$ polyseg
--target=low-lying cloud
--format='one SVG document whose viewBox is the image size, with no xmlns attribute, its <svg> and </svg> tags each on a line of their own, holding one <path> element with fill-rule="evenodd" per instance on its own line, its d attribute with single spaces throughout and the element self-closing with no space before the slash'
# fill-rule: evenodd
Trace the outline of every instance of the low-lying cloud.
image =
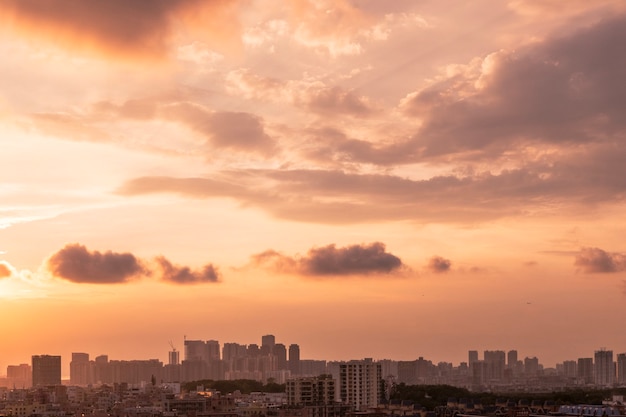
<svg viewBox="0 0 626 417">
<path fill-rule="evenodd" d="M 575 265 L 581 268 L 582 271 L 586 273 L 612 273 L 621 272 L 626 270 L 626 255 L 621 253 L 610 253 L 599 248 L 591 247 L 585 247 L 580 250 L 575 259 Z"/>
<path fill-rule="evenodd" d="M 50 257 L 47 263 L 48 270 L 55 276 L 77 283 L 90 283 L 105 284 L 124 283 L 138 277 L 147 272 L 138 259 L 130 253 L 116 253 L 109 251 L 103 253 L 98 251 L 89 251 L 85 246 L 78 244 L 69 244 Z"/>
<path fill-rule="evenodd" d="M 197 271 L 185 266 L 174 265 L 163 256 L 156 257 L 154 262 L 142 260 L 130 253 L 125 253 L 90 251 L 85 246 L 78 244 L 69 244 L 49 258 L 46 264 L 48 271 L 55 276 L 76 283 L 103 284 L 123 284 L 144 277 L 151 277 L 167 283 L 180 284 L 190 284 L 211 283 L 219 281 L 219 274 L 217 268 L 211 264 L 204 266 L 202 270 Z M 0 262 L 0 278 L 2 273 L 2 266 Z"/>
<path fill-rule="evenodd" d="M 440 256 L 433 256 L 429 261 L 427 267 L 431 272 L 438 273 L 443 273 L 447 272 L 451 269 L 452 263 L 449 259 L 446 259 Z"/>
<path fill-rule="evenodd" d="M 332 244 L 317 248 L 310 249 L 305 256 L 287 256 L 272 250 L 255 255 L 251 258 L 255 265 L 268 267 L 275 271 L 285 273 L 294 273 L 309 276 L 343 276 L 381 274 L 389 274 L 400 270 L 404 265 L 400 258 L 386 251 L 385 245 L 379 241 L 369 244 L 357 244 L 339 248 Z"/>
<path fill-rule="evenodd" d="M 159 266 L 161 270 L 161 279 L 166 282 L 178 284 L 194 284 L 212 282 L 219 282 L 219 274 L 217 268 L 210 264 L 205 265 L 201 270 L 192 270 L 190 267 L 174 265 L 165 258 L 161 256 L 156 258 L 156 262 Z"/>
</svg>

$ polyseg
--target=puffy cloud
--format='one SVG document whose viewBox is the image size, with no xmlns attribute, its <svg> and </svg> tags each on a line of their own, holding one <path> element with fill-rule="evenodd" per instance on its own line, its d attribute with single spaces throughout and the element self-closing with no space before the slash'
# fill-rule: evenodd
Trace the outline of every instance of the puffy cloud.
<svg viewBox="0 0 626 417">
<path fill-rule="evenodd" d="M 238 24 L 235 13 L 239 0 L 162 0 L 140 1 L 113 0 L 89 2 L 78 2 L 70 0 L 5 0 L 0 8 L 0 20 L 27 35 L 33 36 L 72 48 L 103 51 L 111 54 L 134 58 L 138 56 L 159 57 L 165 54 L 174 35 L 174 26 L 183 24 L 200 36 L 204 35 L 207 41 L 216 40 L 216 47 L 221 42 L 232 41 L 238 33 Z"/>
<path fill-rule="evenodd" d="M 155 259 L 161 271 L 161 279 L 166 282 L 177 284 L 189 284 L 210 283 L 219 282 L 219 274 L 217 269 L 211 263 L 204 266 L 202 270 L 198 271 L 191 270 L 190 267 L 174 265 L 162 256 Z"/>
<path fill-rule="evenodd" d="M 130 253 L 115 253 L 111 251 L 104 252 L 94 251 L 90 252 L 85 246 L 78 244 L 69 244 L 50 257 L 47 262 L 47 268 L 55 276 L 77 283 L 93 283 L 102 284 L 125 283 L 138 276 L 147 272 L 137 258 Z"/>
<path fill-rule="evenodd" d="M 338 248 L 333 244 L 322 247 L 310 249 L 305 257 L 290 257 L 271 250 L 252 256 L 254 265 L 268 266 L 276 271 L 286 273 L 296 273 L 309 276 L 341 276 L 383 274 L 389 274 L 402 268 L 403 264 L 400 258 L 386 251 L 385 244 L 378 242 L 368 244 L 358 244 Z"/>
<path fill-rule="evenodd" d="M 8 263 L 4 261 L 0 261 L 0 279 L 5 278 L 12 277 L 13 273 L 12 267 Z"/>
<path fill-rule="evenodd" d="M 448 272 L 451 268 L 452 262 L 449 260 L 439 256 L 433 256 L 428 263 L 428 268 L 431 272 L 438 273 L 443 273 Z"/>
<path fill-rule="evenodd" d="M 611 273 L 625 271 L 626 269 L 626 255 L 619 253 L 609 253 L 599 248 L 586 247 L 581 249 L 575 258 L 575 265 L 581 268 L 586 273 Z"/>
<path fill-rule="evenodd" d="M 213 264 L 207 264 L 201 271 L 195 271 L 188 267 L 175 265 L 162 256 L 155 258 L 156 268 L 151 263 L 139 259 L 130 253 L 124 253 L 89 251 L 85 246 L 78 244 L 69 244 L 50 257 L 47 262 L 47 269 L 52 275 L 77 283 L 114 284 L 126 283 L 141 276 L 159 277 L 163 282 L 178 284 L 194 284 L 219 282 L 219 272 Z"/>
<path fill-rule="evenodd" d="M 580 145 L 613 140 L 626 126 L 622 116 L 626 110 L 626 87 L 619 81 L 626 62 L 626 51 L 618 46 L 626 41 L 626 16 L 622 15 L 611 19 L 605 19 L 590 27 L 581 29 L 577 32 L 551 38 L 515 51 L 500 51 L 487 57 L 478 65 L 469 65 L 467 69 L 408 96 L 403 105 L 407 112 L 421 120 L 423 124 L 410 143 L 417 158 L 448 158 L 452 155 L 464 158 L 501 156 L 516 149 L 524 149 L 534 144 L 540 146 Z"/>
</svg>

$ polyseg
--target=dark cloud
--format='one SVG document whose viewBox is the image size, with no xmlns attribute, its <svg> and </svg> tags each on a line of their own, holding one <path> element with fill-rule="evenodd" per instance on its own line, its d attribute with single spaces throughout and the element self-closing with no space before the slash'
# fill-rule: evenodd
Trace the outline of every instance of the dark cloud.
<svg viewBox="0 0 626 417">
<path fill-rule="evenodd" d="M 626 50 L 619 47 L 626 42 L 626 16 L 619 16 L 569 35 L 553 37 L 545 41 L 514 52 L 499 52 L 486 59 L 482 71 L 460 74 L 418 92 L 407 102 L 407 111 L 425 121 L 419 131 L 410 142 L 419 153 L 420 158 L 437 158 L 452 154 L 468 158 L 499 156 L 510 150 L 534 144 L 573 145 L 612 140 L 617 132 L 623 132 L 626 122 L 622 116 L 626 111 L 626 86 L 621 81 L 626 63 Z"/>
<path fill-rule="evenodd" d="M 164 257 L 157 257 L 156 261 L 161 271 L 161 279 L 166 282 L 177 284 L 189 284 L 212 283 L 219 281 L 219 271 L 211 264 L 204 266 L 202 270 L 198 271 L 191 270 L 190 267 L 174 265 Z"/>
<path fill-rule="evenodd" d="M 428 268 L 431 272 L 438 273 L 443 273 L 448 272 L 451 268 L 452 262 L 449 260 L 439 256 L 433 256 L 428 263 Z"/>
<path fill-rule="evenodd" d="M 138 276 L 147 272 L 136 257 L 129 253 L 116 253 L 109 251 L 102 253 L 98 251 L 90 252 L 85 246 L 78 244 L 69 244 L 50 257 L 47 263 L 48 270 L 55 276 L 77 283 L 96 283 L 101 284 L 124 283 Z"/>
<path fill-rule="evenodd" d="M 338 248 L 333 244 L 318 248 L 313 248 L 309 250 L 306 256 L 298 257 L 290 257 L 271 250 L 253 256 L 252 261 L 256 265 L 269 267 L 277 272 L 290 273 L 296 273 L 309 276 L 348 276 L 355 275 L 388 274 L 399 270 L 404 266 L 400 258 L 386 251 L 385 244 L 378 242 L 368 244 L 352 245 L 345 247 Z"/>
<path fill-rule="evenodd" d="M 10 277 L 12 274 L 12 272 L 9 266 L 6 262 L 2 261 L 0 261 L 0 279 Z"/>
<path fill-rule="evenodd" d="M 626 271 L 626 255 L 619 253 L 609 253 L 599 248 L 585 247 L 580 250 L 575 259 L 575 265 L 581 268 L 584 273 L 611 273 Z"/>
<path fill-rule="evenodd" d="M 239 1 L 233 0 L 161 0 L 139 1 L 114 0 L 85 2 L 69 0 L 3 0 L 0 10 L 0 20 L 30 36 L 34 35 L 70 48 L 95 49 L 131 58 L 139 56 L 157 57 L 165 54 L 174 24 L 186 24 L 187 28 L 203 28 L 199 33 L 209 34 L 208 39 L 215 38 L 220 41 L 232 40 L 238 29 L 238 25 L 231 10 Z"/>
</svg>

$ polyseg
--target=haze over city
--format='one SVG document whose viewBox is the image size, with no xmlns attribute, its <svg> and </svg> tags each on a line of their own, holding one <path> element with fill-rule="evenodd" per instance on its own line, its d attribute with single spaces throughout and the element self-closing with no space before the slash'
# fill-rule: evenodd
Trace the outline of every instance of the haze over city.
<svg viewBox="0 0 626 417">
<path fill-rule="evenodd" d="M 626 352 L 626 255 L 625 236 L 626 146 L 626 1 L 480 0 L 469 2 L 446 0 L 169 0 L 137 1 L 3 0 L 0 4 L 0 242 L 0 370 L 41 353 L 70 357 L 71 352 L 105 353 L 115 359 L 166 358 L 170 339 L 181 348 L 183 338 L 250 343 L 260 334 L 276 333 L 284 344 L 299 343 L 305 358 L 335 360 L 364 358 L 461 362 L 467 360 L 467 350 L 518 350 L 522 356 L 539 357 L 546 366 L 589 355 L 600 347 Z"/>
</svg>

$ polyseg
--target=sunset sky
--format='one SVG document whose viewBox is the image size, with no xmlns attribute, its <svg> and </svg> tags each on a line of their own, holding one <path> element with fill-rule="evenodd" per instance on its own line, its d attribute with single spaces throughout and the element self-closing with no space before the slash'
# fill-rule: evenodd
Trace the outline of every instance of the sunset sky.
<svg viewBox="0 0 626 417">
<path fill-rule="evenodd" d="M 306 359 L 424 359 L 457 363 L 467 360 L 467 350 L 518 350 L 520 358 L 537 356 L 544 365 L 590 356 L 600 347 L 626 353 L 626 3 L 621 0 L 179 0 L 2 0 L 0 7 L 0 313 L 0 376 L 10 364 L 29 363 L 32 354 L 58 354 L 67 370 L 71 352 L 106 354 L 112 359 L 166 359 L 170 340 L 182 351 L 183 338 L 257 344 L 263 334 L 275 334 L 278 343 L 298 343 Z"/>
</svg>

